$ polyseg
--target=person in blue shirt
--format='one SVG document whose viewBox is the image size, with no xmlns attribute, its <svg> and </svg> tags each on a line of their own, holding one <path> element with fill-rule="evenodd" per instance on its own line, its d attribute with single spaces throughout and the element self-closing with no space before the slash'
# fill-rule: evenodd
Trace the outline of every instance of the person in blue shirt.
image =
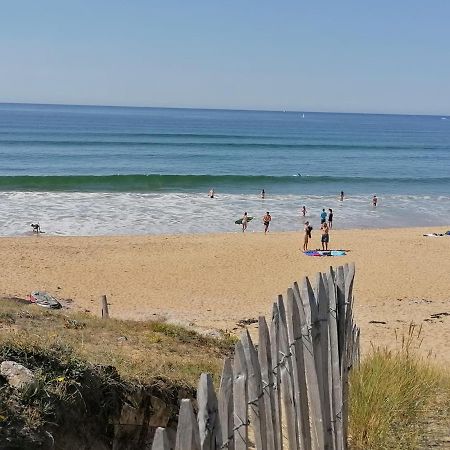
<svg viewBox="0 0 450 450">
<path fill-rule="evenodd" d="M 321 220 L 321 224 L 325 223 L 327 218 L 327 214 L 325 210 L 326 209 L 323 209 L 320 215 Z"/>
</svg>

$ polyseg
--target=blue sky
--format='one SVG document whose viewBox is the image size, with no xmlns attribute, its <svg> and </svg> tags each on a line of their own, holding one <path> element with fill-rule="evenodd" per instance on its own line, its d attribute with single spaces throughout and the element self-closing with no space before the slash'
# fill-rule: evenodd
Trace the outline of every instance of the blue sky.
<svg viewBox="0 0 450 450">
<path fill-rule="evenodd" d="M 1 4 L 0 28 L 0 102 L 19 102 L 260 109 L 322 111 L 450 114 L 450 1 L 384 0 L 371 1 L 351 0 L 296 1 L 212 0 L 199 1 L 105 0 L 76 1 L 46 0 L 15 0 Z"/>
</svg>

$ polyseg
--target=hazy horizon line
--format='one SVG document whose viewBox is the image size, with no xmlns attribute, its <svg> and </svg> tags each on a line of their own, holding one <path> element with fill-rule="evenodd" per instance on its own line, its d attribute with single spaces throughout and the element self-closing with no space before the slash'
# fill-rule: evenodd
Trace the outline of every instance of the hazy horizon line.
<svg viewBox="0 0 450 450">
<path fill-rule="evenodd" d="M 282 113 L 296 113 L 300 114 L 304 113 L 323 114 L 351 114 L 374 115 L 410 116 L 446 117 L 450 114 L 413 113 L 400 113 L 357 111 L 337 111 L 315 110 L 271 109 L 236 108 L 228 107 L 207 107 L 185 106 L 155 106 L 106 104 L 58 103 L 22 102 L 0 101 L 0 105 L 21 105 L 69 107 L 87 107 L 110 108 L 152 109 L 165 109 L 188 110 L 223 111 L 261 112 Z"/>
</svg>

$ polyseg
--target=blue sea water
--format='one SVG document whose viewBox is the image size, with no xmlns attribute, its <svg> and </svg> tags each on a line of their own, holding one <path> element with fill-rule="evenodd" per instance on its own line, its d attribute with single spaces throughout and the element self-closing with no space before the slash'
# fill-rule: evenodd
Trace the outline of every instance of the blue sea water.
<svg viewBox="0 0 450 450">
<path fill-rule="evenodd" d="M 316 221 L 322 208 L 334 208 L 336 227 L 377 227 L 448 224 L 450 204 L 450 119 L 434 116 L 417 116 L 179 109 L 0 104 L 0 235 L 14 235 L 28 232 L 29 223 L 38 221 L 48 233 L 82 235 L 237 231 L 233 221 L 246 210 L 257 218 L 270 209 L 274 230 L 295 230 L 301 227 L 300 207 L 306 204 L 309 219 Z M 371 206 L 371 196 L 376 193 L 380 200 L 377 209 Z M 209 188 L 215 188 L 216 199 L 207 198 Z M 341 189 L 346 193 L 344 203 L 337 200 Z M 260 189 L 266 190 L 266 200 L 259 199 Z M 251 224 L 255 231 L 261 228 L 259 220 Z"/>
</svg>

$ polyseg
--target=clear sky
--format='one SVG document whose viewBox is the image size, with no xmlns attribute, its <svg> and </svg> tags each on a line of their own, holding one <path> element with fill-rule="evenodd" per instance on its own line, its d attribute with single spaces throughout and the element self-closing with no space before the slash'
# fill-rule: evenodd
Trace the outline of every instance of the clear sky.
<svg viewBox="0 0 450 450">
<path fill-rule="evenodd" d="M 450 114 L 450 0 L 318 0 L 159 0 L 16 0 L 1 2 L 0 23 L 0 102 L 24 102 L 86 104 L 324 111 Z"/>
</svg>

